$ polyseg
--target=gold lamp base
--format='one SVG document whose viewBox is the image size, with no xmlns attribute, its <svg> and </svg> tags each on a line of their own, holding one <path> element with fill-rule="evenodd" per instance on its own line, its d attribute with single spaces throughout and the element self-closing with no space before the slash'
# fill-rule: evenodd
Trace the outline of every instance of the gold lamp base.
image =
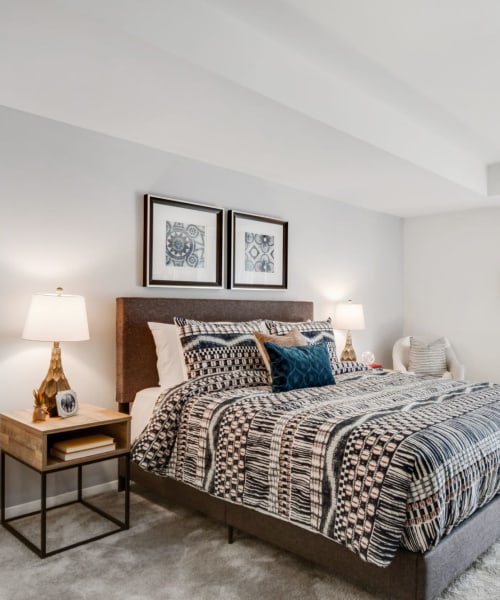
<svg viewBox="0 0 500 600">
<path fill-rule="evenodd" d="M 63 372 L 61 356 L 61 350 L 58 342 L 54 342 L 53 345 L 49 368 L 46 377 L 42 382 L 37 392 L 38 401 L 46 405 L 50 417 L 57 416 L 56 394 L 60 391 L 71 389 L 69 384 Z"/>
<path fill-rule="evenodd" d="M 340 357 L 340 361 L 356 361 L 357 359 L 352 343 L 351 331 L 347 330 L 345 346 Z"/>
</svg>

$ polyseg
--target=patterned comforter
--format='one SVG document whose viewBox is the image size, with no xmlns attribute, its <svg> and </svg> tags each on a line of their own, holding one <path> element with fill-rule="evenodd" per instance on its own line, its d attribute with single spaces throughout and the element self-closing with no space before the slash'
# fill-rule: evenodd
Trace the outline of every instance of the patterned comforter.
<svg viewBox="0 0 500 600">
<path fill-rule="evenodd" d="M 266 371 L 239 371 L 231 373 L 202 376 L 169 390 L 158 398 L 152 419 L 134 444 L 131 459 L 148 471 L 176 478 L 219 497 L 268 513 L 324 535 L 356 552 L 363 560 L 387 567 L 399 546 L 422 553 L 435 545 L 447 533 L 500 492 L 500 386 L 486 383 L 477 384 L 392 373 L 360 372 L 336 376 L 336 385 L 302 389 L 276 394 L 271 392 Z"/>
</svg>

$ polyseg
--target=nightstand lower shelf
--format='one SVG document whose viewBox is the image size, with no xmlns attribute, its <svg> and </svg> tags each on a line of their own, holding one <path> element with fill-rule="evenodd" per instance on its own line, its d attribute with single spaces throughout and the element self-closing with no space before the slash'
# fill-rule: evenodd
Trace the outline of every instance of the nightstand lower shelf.
<svg viewBox="0 0 500 600">
<path fill-rule="evenodd" d="M 0 504 L 1 524 L 17 538 L 41 558 L 45 558 L 69 549 L 100 539 L 129 528 L 130 512 L 130 475 L 129 452 L 121 452 L 118 457 L 115 452 L 111 456 L 101 455 L 78 464 L 61 464 L 56 471 L 39 470 L 2 449 L 0 453 Z M 79 503 L 115 525 L 116 528 L 71 544 L 66 545 L 53 550 L 47 551 L 47 512 Z M 117 458 L 124 461 L 123 479 L 119 482 L 123 486 L 124 510 L 124 516 L 123 520 L 118 519 L 104 510 L 93 504 L 83 497 L 82 487 L 84 466 Z M 5 515 L 5 492 L 6 466 L 5 455 L 40 474 L 40 498 L 41 506 L 40 510 L 20 515 L 7 519 Z M 68 469 L 77 469 L 77 499 L 72 501 L 47 508 L 47 474 Z M 40 514 L 40 546 L 36 546 L 32 541 L 12 525 L 13 522 Z"/>
</svg>

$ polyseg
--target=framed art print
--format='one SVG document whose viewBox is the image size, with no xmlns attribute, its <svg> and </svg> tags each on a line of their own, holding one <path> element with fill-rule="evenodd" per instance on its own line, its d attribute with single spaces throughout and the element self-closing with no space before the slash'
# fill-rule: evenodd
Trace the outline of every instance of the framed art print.
<svg viewBox="0 0 500 600">
<path fill-rule="evenodd" d="M 229 231 L 229 253 L 230 257 L 229 278 L 229 288 L 234 289 L 270 289 L 283 290 L 287 288 L 288 223 L 279 219 L 234 211 L 229 211 L 228 219 Z"/>
<path fill-rule="evenodd" d="M 143 284 L 148 287 L 181 286 L 221 288 L 223 283 L 223 209 L 184 201 L 147 194 L 144 198 L 145 222 L 144 245 L 144 263 Z"/>
</svg>

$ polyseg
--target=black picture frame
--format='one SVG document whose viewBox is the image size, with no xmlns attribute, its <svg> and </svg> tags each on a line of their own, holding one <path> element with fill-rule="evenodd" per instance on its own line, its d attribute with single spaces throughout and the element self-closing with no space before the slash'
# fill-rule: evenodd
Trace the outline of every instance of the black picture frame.
<svg viewBox="0 0 500 600">
<path fill-rule="evenodd" d="M 288 286 L 288 222 L 281 219 L 231 210 L 228 213 L 228 254 L 229 258 L 228 285 L 229 289 L 286 290 Z"/>
<path fill-rule="evenodd" d="M 223 235 L 224 221 L 222 208 L 149 194 L 144 194 L 144 241 L 143 286 L 148 287 L 180 287 L 223 288 Z"/>
</svg>

